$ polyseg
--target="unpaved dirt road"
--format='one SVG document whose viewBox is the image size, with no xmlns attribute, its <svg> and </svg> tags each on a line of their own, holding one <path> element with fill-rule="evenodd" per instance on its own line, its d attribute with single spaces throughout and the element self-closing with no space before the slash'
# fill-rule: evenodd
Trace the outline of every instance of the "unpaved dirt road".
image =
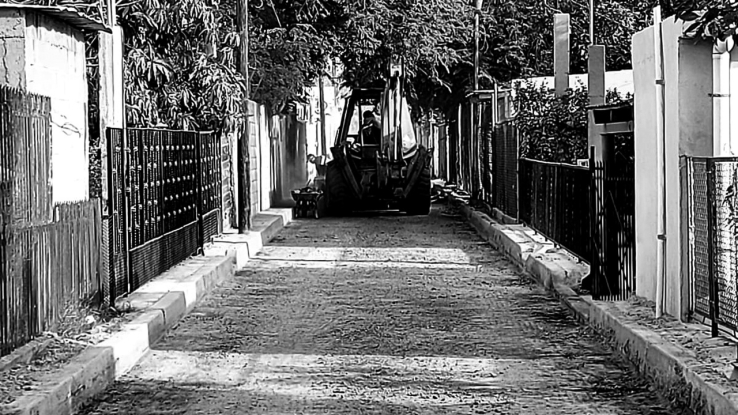
<svg viewBox="0 0 738 415">
<path fill-rule="evenodd" d="M 556 300 L 517 272 L 513 265 L 488 246 L 460 218 L 441 213 L 438 206 L 430 217 L 408 217 L 390 214 L 348 218 L 298 221 L 289 226 L 242 272 L 212 294 L 162 340 L 138 366 L 82 414 L 562 414 L 685 414 L 685 409 L 668 408 L 629 367 L 589 331 L 579 326 Z"/>
</svg>

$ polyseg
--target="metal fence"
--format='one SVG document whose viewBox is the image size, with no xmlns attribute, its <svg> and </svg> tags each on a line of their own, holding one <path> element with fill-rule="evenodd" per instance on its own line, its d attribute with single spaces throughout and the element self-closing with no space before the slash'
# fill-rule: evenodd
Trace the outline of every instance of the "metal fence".
<svg viewBox="0 0 738 415">
<path fill-rule="evenodd" d="M 113 300 L 136 289 L 193 254 L 221 230 L 222 181 L 220 137 L 210 133 L 148 129 L 108 129 L 108 141 L 110 158 L 109 199 L 111 216 L 108 220 L 107 264 L 109 299 Z"/>
<path fill-rule="evenodd" d="M 590 195 L 590 236 L 591 240 L 590 255 L 590 272 L 592 280 L 592 294 L 594 299 L 615 301 L 627 299 L 635 292 L 635 190 L 634 164 L 632 160 L 621 160 L 608 162 L 595 160 L 593 153 L 589 162 L 591 174 Z"/>
<path fill-rule="evenodd" d="M 462 189 L 470 193 L 475 200 L 480 200 L 514 218 L 518 216 L 518 179 L 517 162 L 519 155 L 519 143 L 518 134 L 513 121 L 507 117 L 507 110 L 501 112 L 500 107 L 495 111 L 493 100 L 480 100 L 475 102 L 470 101 L 461 105 L 456 117 L 449 120 L 449 132 L 448 151 L 449 163 L 448 178 Z M 506 102 L 506 94 L 501 94 L 498 104 Z"/>
<path fill-rule="evenodd" d="M 4 355 L 24 344 L 43 331 L 54 327 L 67 307 L 76 306 L 79 300 L 97 296 L 100 292 L 99 270 L 100 224 L 100 206 L 98 200 L 53 206 L 51 189 L 51 131 L 50 102 L 48 98 L 0 86 L 0 355 Z"/>
<path fill-rule="evenodd" d="M 488 148 L 493 153 L 484 158 L 491 161 L 492 170 L 491 204 L 512 218 L 518 218 L 518 202 L 519 192 L 518 185 L 519 181 L 518 174 L 519 140 L 517 129 L 512 121 L 507 121 L 497 125 L 494 129 L 494 134 L 491 134 L 491 144 Z"/>
<path fill-rule="evenodd" d="M 738 227 L 738 158 L 731 157 L 721 158 L 687 158 L 685 164 L 685 186 L 688 217 L 689 247 L 688 251 L 690 294 L 690 310 L 694 315 L 712 323 L 713 336 L 722 330 L 734 335 L 738 332 Z"/>
<path fill-rule="evenodd" d="M 528 159 L 519 159 L 519 181 L 520 185 L 519 202 L 519 217 L 520 221 L 566 248 L 583 260 L 589 262 L 590 258 L 590 225 L 589 204 L 587 198 L 589 194 L 591 177 L 589 169 L 572 165 L 546 162 Z"/>
</svg>

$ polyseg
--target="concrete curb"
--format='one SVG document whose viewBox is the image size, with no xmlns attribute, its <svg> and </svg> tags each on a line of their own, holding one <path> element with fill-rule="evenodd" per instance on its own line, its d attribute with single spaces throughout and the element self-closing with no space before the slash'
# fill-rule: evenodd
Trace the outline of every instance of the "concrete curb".
<svg viewBox="0 0 738 415">
<path fill-rule="evenodd" d="M 19 398 L 9 408 L 0 407 L 0 413 L 24 415 L 71 415 L 88 400 L 105 391 L 112 382 L 130 371 L 146 352 L 189 312 L 193 309 L 196 304 L 219 284 L 232 276 L 240 268 L 239 257 L 243 265 L 253 256 L 288 223 L 292 220 L 290 209 L 276 209 L 256 215 L 254 222 L 254 230 L 245 235 L 226 235 L 204 250 L 205 256 L 191 258 L 168 271 L 130 295 L 126 300 L 129 306 L 140 313 L 134 320 L 126 324 L 113 336 L 97 345 L 89 347 L 58 371 L 44 376 L 35 390 Z M 224 237 L 227 242 L 217 242 Z"/>
<path fill-rule="evenodd" d="M 729 393 L 722 387 L 708 380 L 697 372 L 701 364 L 693 352 L 666 340 L 658 334 L 644 327 L 623 320 L 607 310 L 604 304 L 599 304 L 590 297 L 577 295 L 569 285 L 570 277 L 567 271 L 560 265 L 561 260 L 553 260 L 540 255 L 517 255 L 524 250 L 519 244 L 517 249 L 510 245 L 516 243 L 506 231 L 506 226 L 489 222 L 489 216 L 475 210 L 463 202 L 459 204 L 464 215 L 485 240 L 510 258 L 551 292 L 571 311 L 579 322 L 590 326 L 609 339 L 617 350 L 639 369 L 661 393 L 666 399 L 679 405 L 689 407 L 697 414 L 722 415 L 738 415 L 738 394 Z"/>
</svg>

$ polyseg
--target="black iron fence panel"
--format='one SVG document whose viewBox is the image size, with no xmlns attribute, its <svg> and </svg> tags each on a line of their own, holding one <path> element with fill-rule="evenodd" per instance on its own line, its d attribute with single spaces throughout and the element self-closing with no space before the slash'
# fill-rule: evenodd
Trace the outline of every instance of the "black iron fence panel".
<svg viewBox="0 0 738 415">
<path fill-rule="evenodd" d="M 594 299 L 615 301 L 627 299 L 635 292 L 635 190 L 634 165 L 632 160 L 622 160 L 618 162 L 603 162 L 590 157 L 591 182 L 590 189 L 591 240 L 590 271 L 592 282 L 592 294 Z"/>
<path fill-rule="evenodd" d="M 129 292 L 128 267 L 128 228 L 127 223 L 128 215 L 127 202 L 130 192 L 130 188 L 125 182 L 127 153 L 125 146 L 123 131 L 119 129 L 107 129 L 108 161 L 109 165 L 108 172 L 109 217 L 104 219 L 107 223 L 106 230 L 107 244 L 104 248 L 108 256 L 106 269 L 108 290 L 105 294 L 107 303 L 111 303 L 117 298 Z"/>
<path fill-rule="evenodd" d="M 518 173 L 519 139 L 517 131 L 512 121 L 506 121 L 496 126 L 492 139 L 492 144 L 491 148 L 492 154 L 492 205 L 502 211 L 509 216 L 514 218 L 518 218 Z"/>
<path fill-rule="evenodd" d="M 196 253 L 201 246 L 221 231 L 220 213 L 222 204 L 221 144 L 217 134 L 153 129 L 110 129 L 108 133 L 110 154 L 111 218 L 108 225 L 110 242 L 108 248 L 111 298 L 114 299 L 131 292 L 179 262 Z"/>
<path fill-rule="evenodd" d="M 175 265 L 196 253 L 200 247 L 197 220 L 185 225 L 134 248 L 130 249 L 130 282 L 131 290 L 135 290 L 168 270 Z"/>
<path fill-rule="evenodd" d="M 590 254 L 590 224 L 589 205 L 582 200 L 583 195 L 589 195 L 591 178 L 589 169 L 577 166 L 526 159 L 519 159 L 519 181 L 520 185 L 519 204 L 519 217 L 520 221 L 546 236 L 570 251 L 581 259 L 589 262 Z M 578 199 L 582 203 L 575 203 Z"/>
</svg>

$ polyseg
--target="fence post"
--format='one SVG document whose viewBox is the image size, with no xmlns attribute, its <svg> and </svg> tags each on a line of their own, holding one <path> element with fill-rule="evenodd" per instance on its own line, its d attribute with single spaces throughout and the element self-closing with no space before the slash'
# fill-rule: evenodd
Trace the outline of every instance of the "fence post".
<svg viewBox="0 0 738 415">
<path fill-rule="evenodd" d="M 130 254 L 130 240 L 131 236 L 130 225 L 130 198 L 131 188 L 130 165 L 130 146 L 128 140 L 128 128 L 123 128 L 122 132 L 121 149 L 123 184 L 123 190 L 120 195 L 123 199 L 123 213 L 122 211 L 123 226 L 121 240 L 123 246 L 124 264 L 124 269 L 126 284 L 126 292 L 131 292 Z"/>
<path fill-rule="evenodd" d="M 558 245 L 563 240 L 561 236 L 561 223 L 563 215 L 563 210 L 561 207 L 561 195 L 562 191 L 561 178 L 562 163 L 558 163 L 553 167 L 554 171 L 554 188 L 553 205 L 556 213 L 553 217 L 552 235 L 550 236 Z"/>
<path fill-rule="evenodd" d="M 715 222 L 716 206 L 714 198 L 714 188 L 715 184 L 714 177 L 714 161 L 708 158 L 706 168 L 707 184 L 706 189 L 708 205 L 707 219 L 708 223 L 707 229 L 708 237 L 708 276 L 709 296 L 711 327 L 711 333 L 712 337 L 717 337 L 719 333 L 718 321 L 719 317 L 719 309 L 717 280 L 714 274 L 715 271 L 714 266 L 714 246 L 716 242 L 714 228 Z"/>
<path fill-rule="evenodd" d="M 598 215 L 596 203 L 597 195 L 597 173 L 595 157 L 595 147 L 591 146 L 589 154 L 590 184 L 589 200 L 590 220 L 590 269 L 591 287 L 594 298 L 598 294 L 599 284 L 599 265 L 598 258 L 599 252 L 597 248 L 596 239 L 599 234 L 597 230 Z"/>
<path fill-rule="evenodd" d="M 196 185 L 196 216 L 198 223 L 198 245 L 202 248 L 204 245 L 204 235 L 203 212 L 203 205 L 202 178 L 203 174 L 202 139 L 203 133 L 197 132 L 195 135 L 196 179 L 195 181 Z"/>
</svg>

